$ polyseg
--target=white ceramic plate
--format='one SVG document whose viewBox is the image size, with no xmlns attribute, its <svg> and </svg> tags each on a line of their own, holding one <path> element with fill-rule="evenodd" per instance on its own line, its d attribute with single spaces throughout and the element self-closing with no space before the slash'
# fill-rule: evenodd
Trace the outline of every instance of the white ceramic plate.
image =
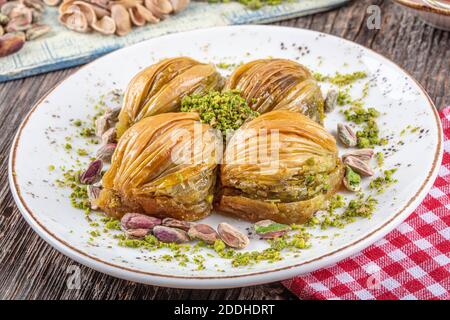
<svg viewBox="0 0 450 320">
<path fill-rule="evenodd" d="M 77 261 L 99 271 L 134 281 L 161 286 L 188 288 L 220 288 L 252 285 L 276 281 L 325 267 L 362 250 L 401 223 L 423 199 L 436 177 L 442 157 L 442 135 L 439 119 L 431 100 L 417 82 L 398 66 L 376 53 L 356 44 L 339 38 L 308 30 L 263 26 L 239 26 L 208 29 L 171 35 L 147 41 L 112 53 L 86 66 L 65 80 L 34 106 L 20 127 L 12 147 L 9 166 L 9 177 L 12 191 L 17 204 L 25 219 L 40 236 L 58 250 Z M 399 183 L 378 197 L 379 205 L 371 220 L 361 219 L 343 229 L 329 229 L 325 231 L 313 231 L 312 247 L 295 256 L 286 253 L 283 260 L 273 263 L 262 263 L 246 267 L 232 268 L 228 260 L 207 257 L 204 270 L 194 272 L 195 266 L 181 267 L 175 262 L 152 262 L 151 257 L 162 253 L 150 253 L 135 249 L 119 247 L 114 239 L 107 235 L 95 238 L 95 246 L 88 242 L 90 227 L 82 212 L 71 207 L 68 200 L 69 191 L 57 187 L 52 183 L 61 176 L 60 164 L 70 165 L 74 161 L 64 149 L 65 137 L 75 132 L 70 120 L 94 115 L 93 106 L 100 96 L 114 89 L 124 89 L 131 78 L 141 68 L 147 66 L 162 58 L 179 55 L 190 56 L 202 61 L 237 63 L 270 56 L 297 60 L 316 71 L 326 74 L 364 70 L 370 74 L 371 84 L 366 104 L 381 110 L 380 124 L 383 134 L 393 136 L 386 149 L 395 148 L 396 152 L 387 152 L 384 168 L 400 165 L 395 175 Z M 214 214 L 204 220 L 215 226 L 218 222 L 227 221 L 244 230 L 249 223 Z M 326 127 L 332 132 L 343 116 L 337 110 L 326 118 Z M 248 250 L 260 249 L 267 245 L 263 242 L 254 238 Z M 401 136 L 401 131 L 409 125 L 421 128 L 416 132 Z M 361 92 L 364 80 L 354 85 L 352 92 Z M 58 168 L 51 172 L 47 169 L 52 164 Z M 81 145 L 81 141 L 72 141 L 74 147 Z M 324 235 L 329 238 L 320 239 Z"/>
</svg>

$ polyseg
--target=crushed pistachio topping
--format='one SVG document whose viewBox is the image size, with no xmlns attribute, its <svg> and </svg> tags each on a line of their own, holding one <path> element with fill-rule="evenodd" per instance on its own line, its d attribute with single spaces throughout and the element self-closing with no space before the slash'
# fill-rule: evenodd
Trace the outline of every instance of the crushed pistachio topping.
<svg viewBox="0 0 450 320">
<path fill-rule="evenodd" d="M 356 221 L 356 218 L 370 218 L 375 210 L 378 201 L 370 195 L 366 197 L 361 193 L 359 193 L 356 199 L 350 200 L 346 206 L 345 200 L 342 196 L 338 194 L 330 200 L 327 211 L 319 215 L 314 216 L 308 221 L 307 225 L 311 227 L 314 226 L 318 226 L 324 230 L 330 227 L 342 228 L 348 224 Z M 337 212 L 337 209 L 342 209 L 345 208 L 341 213 Z"/>
<path fill-rule="evenodd" d="M 386 170 L 383 171 L 383 175 L 376 178 L 371 181 L 369 187 L 372 189 L 376 190 L 378 194 L 379 194 L 383 193 L 386 189 L 387 188 L 398 182 L 398 180 L 393 177 L 393 175 L 397 170 L 395 167 L 394 169 Z"/>
<path fill-rule="evenodd" d="M 326 81 L 331 83 L 337 86 L 341 87 L 345 86 L 350 85 L 359 80 L 363 79 L 367 77 L 367 73 L 363 71 L 357 71 L 352 73 L 342 74 L 338 72 L 333 76 L 329 76 L 323 75 L 319 73 L 318 72 L 314 73 L 314 77 L 317 81 L 324 82 Z"/>
<path fill-rule="evenodd" d="M 258 114 L 249 107 L 245 99 L 241 97 L 239 91 L 236 90 L 221 92 L 214 91 L 210 92 L 205 95 L 194 95 L 183 98 L 181 106 L 181 112 L 197 112 L 200 116 L 201 122 L 209 124 L 213 127 L 225 132 L 228 130 L 236 130 L 247 120 L 255 118 Z"/>
<path fill-rule="evenodd" d="M 379 137 L 380 131 L 378 126 L 376 120 L 380 113 L 374 108 L 370 108 L 366 109 L 362 107 L 354 107 L 343 111 L 344 115 L 347 121 L 351 121 L 357 124 L 363 124 L 363 129 L 356 132 L 358 142 L 357 144 L 358 148 L 372 148 L 377 145 L 383 145 L 387 144 L 387 140 Z"/>
</svg>

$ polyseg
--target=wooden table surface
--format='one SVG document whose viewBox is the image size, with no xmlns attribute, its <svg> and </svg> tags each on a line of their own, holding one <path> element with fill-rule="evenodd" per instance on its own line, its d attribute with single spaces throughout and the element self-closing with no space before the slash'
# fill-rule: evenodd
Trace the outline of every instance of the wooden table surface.
<svg viewBox="0 0 450 320">
<path fill-rule="evenodd" d="M 117 279 L 80 265 L 82 284 L 79 290 L 67 289 L 68 267 L 77 263 L 61 254 L 43 241 L 32 230 L 21 216 L 10 193 L 7 176 L 7 167 L 9 150 L 15 132 L 23 118 L 35 102 L 60 81 L 78 69 L 74 68 L 0 84 L 0 264 L 0 299 L 194 299 L 297 299 L 279 283 L 251 287 L 222 290 L 185 290 L 154 287 Z M 412 74 L 426 89 L 438 108 L 449 105 L 450 33 L 438 30 L 426 25 L 409 11 L 387 0 L 356 0 L 337 10 L 291 20 L 283 21 L 279 25 L 311 29 L 333 34 L 356 42 L 370 48 L 390 58 Z M 366 25 L 368 5 L 378 5 L 381 9 L 381 30 L 369 30 Z"/>
</svg>

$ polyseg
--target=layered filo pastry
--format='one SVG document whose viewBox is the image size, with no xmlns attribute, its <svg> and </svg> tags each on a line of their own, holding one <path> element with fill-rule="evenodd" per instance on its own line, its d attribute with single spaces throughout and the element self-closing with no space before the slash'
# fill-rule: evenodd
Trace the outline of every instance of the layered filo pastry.
<svg viewBox="0 0 450 320">
<path fill-rule="evenodd" d="M 159 217 L 170 217 L 182 220 L 196 220 L 206 216 L 211 212 L 216 175 L 216 168 L 222 156 L 221 144 L 223 139 L 219 131 L 213 130 L 209 125 L 200 123 L 198 113 L 166 113 L 145 118 L 130 127 L 122 136 L 113 155 L 110 167 L 104 175 L 102 181 L 103 187 L 98 200 L 97 205 L 111 216 L 120 217 L 129 212 L 143 213 Z"/>
<path fill-rule="evenodd" d="M 187 95 L 207 93 L 208 91 L 221 89 L 224 81 L 219 73 L 213 65 L 202 63 L 187 57 L 178 57 L 165 59 L 144 69 L 135 76 L 130 82 L 125 92 L 123 106 L 119 116 L 119 121 L 117 125 L 117 133 L 119 137 L 133 124 L 146 117 L 162 113 L 178 111 L 182 100 Z"/>
<path fill-rule="evenodd" d="M 335 139 L 320 125 L 300 113 L 286 110 L 278 110 L 266 113 L 243 125 L 232 137 L 227 144 L 220 172 L 221 190 L 215 202 L 216 209 L 223 212 L 247 220 L 254 221 L 269 219 L 282 223 L 303 223 L 325 204 L 323 203 L 340 188 L 344 170 L 338 155 Z"/>
<path fill-rule="evenodd" d="M 296 62 L 285 59 L 259 59 L 239 66 L 230 76 L 225 85 L 225 90 L 237 89 L 253 110 L 262 114 L 273 110 L 284 109 L 303 113 L 318 123 L 322 123 L 324 116 L 324 100 L 319 86 L 310 71 L 304 66 Z"/>
</svg>

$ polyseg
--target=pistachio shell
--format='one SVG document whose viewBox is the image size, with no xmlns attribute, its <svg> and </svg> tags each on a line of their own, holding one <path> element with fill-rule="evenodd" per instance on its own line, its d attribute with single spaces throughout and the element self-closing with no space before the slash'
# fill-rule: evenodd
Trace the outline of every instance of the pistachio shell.
<svg viewBox="0 0 450 320">
<path fill-rule="evenodd" d="M 89 31 L 89 25 L 87 20 L 85 16 L 79 8 L 78 6 L 72 5 L 68 7 L 64 13 L 60 15 L 59 19 L 61 23 L 71 30 L 84 33 Z"/>
<path fill-rule="evenodd" d="M 160 20 L 153 15 L 151 11 L 146 8 L 145 6 L 138 4 L 137 4 L 134 9 L 136 12 L 148 22 L 152 24 L 157 23 L 160 21 Z"/>
<path fill-rule="evenodd" d="M 128 10 L 132 23 L 136 26 L 144 26 L 146 23 L 147 22 L 145 18 L 141 15 L 139 13 L 135 7 L 133 8 L 129 8 Z"/>
<path fill-rule="evenodd" d="M 22 6 L 23 7 L 25 6 L 21 5 L 19 1 L 9 1 L 7 2 L 1 6 L 0 12 L 5 15 L 8 16 L 9 16 L 11 12 L 14 8 Z"/>
<path fill-rule="evenodd" d="M 98 20 L 91 25 L 92 28 L 100 33 L 107 35 L 111 35 L 115 33 L 116 31 L 116 25 L 114 21 L 111 17 L 107 16 L 105 16 Z"/>
<path fill-rule="evenodd" d="M 173 13 L 177 13 L 183 10 L 190 2 L 190 0 L 169 0 L 171 4 L 173 9 Z"/>
<path fill-rule="evenodd" d="M 169 0 L 145 0 L 145 7 L 151 11 L 154 16 L 160 19 L 164 19 L 172 12 L 173 8 Z"/>
<path fill-rule="evenodd" d="M 21 0 L 22 3 L 26 6 L 30 8 L 35 9 L 35 11 L 43 12 L 45 7 L 44 3 L 42 1 L 38 0 Z"/>
<path fill-rule="evenodd" d="M 0 36 L 1 36 L 5 33 L 3 28 L 0 24 Z"/>
<path fill-rule="evenodd" d="M 60 4 L 61 2 L 61 0 L 43 0 L 45 4 L 46 4 L 50 6 L 56 6 Z"/>
<path fill-rule="evenodd" d="M 14 53 L 20 50 L 23 46 L 25 42 L 25 37 L 24 39 L 23 33 L 9 33 L 1 36 L 0 37 L 0 57 L 3 57 Z"/>
<path fill-rule="evenodd" d="M 126 10 L 124 6 L 115 4 L 116 5 L 111 6 L 111 18 L 115 21 L 116 27 L 116 34 L 120 36 L 121 36 L 125 35 L 130 32 L 132 27 L 131 24 L 130 16 L 127 10 Z"/>
<path fill-rule="evenodd" d="M 29 40 L 33 40 L 42 36 L 50 32 L 51 30 L 51 28 L 49 26 L 45 25 L 35 25 L 26 31 L 26 39 Z"/>
<path fill-rule="evenodd" d="M 26 30 L 30 28 L 33 20 L 32 10 L 24 6 L 19 5 L 19 6 L 13 8 L 9 14 L 10 21 L 8 23 L 6 27 L 6 32 L 13 32 L 22 31 Z"/>
<path fill-rule="evenodd" d="M 73 4 L 77 6 L 79 8 L 86 18 L 87 21 L 90 26 L 96 22 L 97 18 L 96 14 L 93 8 L 92 4 L 82 1 L 74 1 Z"/>
<path fill-rule="evenodd" d="M 109 7 L 112 7 L 114 5 L 120 5 L 124 7 L 125 9 L 129 9 L 134 7 L 138 4 L 141 4 L 145 1 L 143 0 L 117 0 L 115 1 L 111 1 L 109 5 Z"/>
<path fill-rule="evenodd" d="M 95 4 L 91 4 L 92 8 L 94 11 L 97 17 L 97 19 L 100 19 L 106 16 L 110 17 L 110 11 L 106 8 Z"/>
</svg>

